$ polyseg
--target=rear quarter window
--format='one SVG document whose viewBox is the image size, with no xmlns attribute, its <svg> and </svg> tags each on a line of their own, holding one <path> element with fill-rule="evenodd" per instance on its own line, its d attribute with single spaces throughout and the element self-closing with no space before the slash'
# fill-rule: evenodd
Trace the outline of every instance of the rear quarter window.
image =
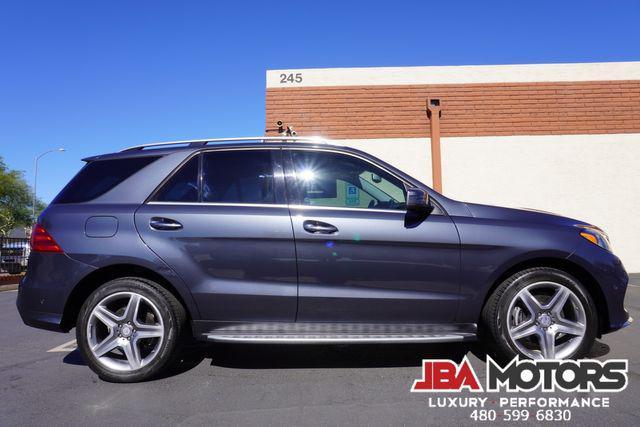
<svg viewBox="0 0 640 427">
<path fill-rule="evenodd" d="M 169 179 L 156 194 L 153 200 L 167 202 L 197 202 L 199 194 L 198 182 L 199 170 L 199 155 L 192 158 L 173 175 Z"/>
<path fill-rule="evenodd" d="M 98 197 L 112 189 L 123 181 L 159 158 L 159 156 L 147 156 L 140 157 L 93 161 L 84 166 L 68 184 L 63 189 L 53 201 L 54 204 L 75 203 L 87 202 Z"/>
</svg>

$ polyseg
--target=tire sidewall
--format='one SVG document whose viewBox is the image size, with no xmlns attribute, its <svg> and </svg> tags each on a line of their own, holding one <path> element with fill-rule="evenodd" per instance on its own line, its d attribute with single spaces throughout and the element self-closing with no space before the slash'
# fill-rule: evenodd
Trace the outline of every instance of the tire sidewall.
<svg viewBox="0 0 640 427">
<path fill-rule="evenodd" d="M 555 283 L 565 286 L 575 294 L 581 302 L 584 309 L 587 323 L 584 337 L 580 346 L 567 358 L 572 359 L 584 357 L 590 350 L 597 335 L 598 323 L 597 312 L 591 296 L 576 279 L 564 272 L 552 269 L 543 269 L 536 271 L 532 271 L 515 278 L 508 286 L 499 299 L 496 319 L 497 343 L 504 357 L 500 357 L 506 362 L 518 356 L 522 359 L 529 358 L 519 351 L 512 341 L 508 334 L 509 306 L 519 291 L 530 285 L 539 282 L 546 281 Z"/>
<path fill-rule="evenodd" d="M 134 382 L 153 378 L 158 374 L 171 362 L 178 338 L 175 316 L 166 300 L 158 290 L 147 282 L 136 278 L 120 278 L 108 282 L 92 293 L 82 306 L 76 327 L 77 343 L 83 357 L 87 364 L 104 380 L 119 382 Z M 96 305 L 106 297 L 119 292 L 134 292 L 148 299 L 154 303 L 161 315 L 165 330 L 161 347 L 155 358 L 149 363 L 138 370 L 127 372 L 113 370 L 100 363 L 90 350 L 87 335 L 87 328 L 90 314 Z"/>
</svg>

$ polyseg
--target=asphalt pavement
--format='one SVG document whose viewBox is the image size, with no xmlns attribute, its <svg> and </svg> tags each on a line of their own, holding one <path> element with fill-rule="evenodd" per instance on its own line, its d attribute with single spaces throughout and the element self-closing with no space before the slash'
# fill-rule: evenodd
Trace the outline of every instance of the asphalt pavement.
<svg viewBox="0 0 640 427">
<path fill-rule="evenodd" d="M 430 345 L 309 345 L 302 346 L 268 345 L 212 345 L 194 353 L 194 360 L 186 361 L 180 372 L 151 382 L 135 384 L 113 384 L 102 381 L 85 366 L 73 342 L 74 334 L 61 334 L 38 330 L 23 325 L 15 308 L 16 291 L 0 292 L 0 426 L 49 425 L 211 425 L 463 425 L 478 424 L 470 419 L 472 408 L 429 408 L 429 398 L 437 395 L 409 393 L 413 380 L 421 377 L 421 358 L 461 358 L 465 353 L 483 381 L 485 364 L 476 355 L 481 355 L 474 346 L 446 344 Z M 600 359 L 620 358 L 629 360 L 629 386 L 621 393 L 609 394 L 611 407 L 603 409 L 587 408 L 572 408 L 570 425 L 640 425 L 640 404 L 637 399 L 640 388 L 640 341 L 637 324 L 599 339 L 591 355 Z M 635 276 L 627 294 L 626 304 L 634 318 L 640 319 L 640 277 Z M 452 392 L 438 396 L 454 397 Z M 454 395 L 471 396 L 469 392 Z M 564 393 L 546 393 L 559 396 Z M 593 396 L 603 393 L 587 393 Z M 503 415 L 498 411 L 500 422 Z"/>
</svg>

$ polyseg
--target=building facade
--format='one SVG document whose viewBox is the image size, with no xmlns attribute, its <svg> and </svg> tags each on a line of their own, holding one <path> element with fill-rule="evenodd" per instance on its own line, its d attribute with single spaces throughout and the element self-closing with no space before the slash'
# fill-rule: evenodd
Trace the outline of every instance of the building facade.
<svg viewBox="0 0 640 427">
<path fill-rule="evenodd" d="M 404 170 L 428 185 L 432 184 L 430 137 L 430 122 L 426 107 L 427 99 L 438 99 L 441 107 L 442 189 L 445 195 L 454 199 L 512 207 L 525 207 L 554 212 L 600 226 L 610 235 L 614 249 L 630 272 L 640 272 L 640 62 L 605 63 L 426 67 L 267 70 L 266 111 L 267 134 L 273 130 L 277 121 L 294 128 L 300 136 L 318 135 L 367 151 Z"/>
</svg>

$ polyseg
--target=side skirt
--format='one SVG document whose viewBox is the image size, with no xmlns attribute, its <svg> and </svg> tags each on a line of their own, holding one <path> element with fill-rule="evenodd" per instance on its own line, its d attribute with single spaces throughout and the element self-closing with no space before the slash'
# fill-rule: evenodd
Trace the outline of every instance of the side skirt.
<svg viewBox="0 0 640 427">
<path fill-rule="evenodd" d="M 196 321 L 192 323 L 196 339 L 217 342 L 238 343 L 299 344 L 361 343 L 365 344 L 376 343 L 433 343 L 473 341 L 477 338 L 477 324 L 373 324 L 351 323 L 287 323 L 269 322 L 259 323 Z"/>
</svg>

